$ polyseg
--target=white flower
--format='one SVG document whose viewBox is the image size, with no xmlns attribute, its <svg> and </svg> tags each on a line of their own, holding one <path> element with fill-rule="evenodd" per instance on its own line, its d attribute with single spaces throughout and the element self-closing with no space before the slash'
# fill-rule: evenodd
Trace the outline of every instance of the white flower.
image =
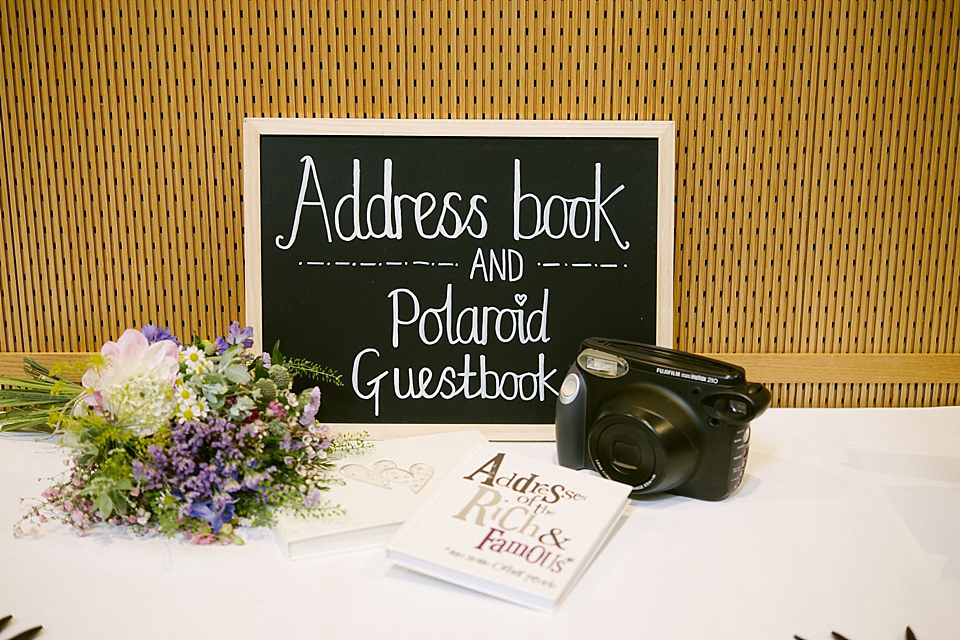
<svg viewBox="0 0 960 640">
<path fill-rule="evenodd" d="M 140 331 L 130 329 L 125 331 L 117 342 L 107 342 L 100 350 L 105 362 L 102 366 L 92 367 L 83 375 L 82 382 L 88 393 L 84 401 L 96 410 L 106 412 L 120 424 L 130 428 L 139 435 L 149 435 L 169 422 L 174 412 L 173 384 L 179 368 L 178 354 L 179 350 L 174 342 L 164 340 L 151 344 Z"/>
<path fill-rule="evenodd" d="M 188 388 L 184 387 L 185 391 L 189 392 L 189 398 L 184 398 L 178 397 L 178 404 L 177 417 L 184 421 L 195 421 L 200 420 L 207 416 L 209 412 L 209 406 L 206 400 L 202 395 L 198 395 Z M 178 393 L 183 396 L 183 389 Z"/>
<path fill-rule="evenodd" d="M 181 360 L 186 366 L 187 372 L 191 374 L 202 373 L 210 369 L 210 363 L 207 359 L 205 354 L 202 350 L 195 346 L 190 346 L 180 353 Z"/>
<path fill-rule="evenodd" d="M 175 388 L 174 396 L 178 405 L 182 405 L 186 404 L 189 405 L 194 403 L 197 396 L 193 389 L 183 383 L 182 380 L 178 379 Z"/>
<path fill-rule="evenodd" d="M 196 421 L 200 420 L 206 416 L 209 410 L 205 400 L 203 398 L 199 398 L 197 402 L 193 404 L 180 405 L 178 409 L 177 416 L 184 422 Z"/>
</svg>

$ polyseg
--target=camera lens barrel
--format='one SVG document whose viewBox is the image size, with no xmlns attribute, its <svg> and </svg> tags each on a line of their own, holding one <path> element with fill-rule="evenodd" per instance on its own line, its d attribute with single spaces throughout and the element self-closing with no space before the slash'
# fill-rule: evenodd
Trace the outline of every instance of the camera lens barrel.
<svg viewBox="0 0 960 640">
<path fill-rule="evenodd" d="M 635 403 L 614 402 L 607 405 L 607 410 L 596 422 L 587 439 L 587 453 L 593 466 L 605 477 L 633 486 L 634 497 L 647 493 L 666 491 L 683 483 L 693 472 L 696 466 L 698 449 L 687 426 L 689 420 L 683 415 L 660 415 L 640 407 Z M 661 401 L 647 406 L 670 406 Z"/>
</svg>

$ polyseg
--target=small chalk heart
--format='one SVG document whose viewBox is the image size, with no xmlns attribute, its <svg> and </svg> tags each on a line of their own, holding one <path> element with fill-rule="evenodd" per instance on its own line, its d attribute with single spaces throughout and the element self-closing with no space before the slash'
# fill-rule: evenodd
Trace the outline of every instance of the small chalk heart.
<svg viewBox="0 0 960 640">
<path fill-rule="evenodd" d="M 527 295 L 522 293 L 519 293 L 514 296 L 515 300 L 519 306 L 523 306 L 527 300 Z"/>
</svg>

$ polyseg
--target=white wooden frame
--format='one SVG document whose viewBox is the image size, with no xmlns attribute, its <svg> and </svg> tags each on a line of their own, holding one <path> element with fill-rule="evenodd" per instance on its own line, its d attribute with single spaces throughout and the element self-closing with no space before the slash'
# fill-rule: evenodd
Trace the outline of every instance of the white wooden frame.
<svg viewBox="0 0 960 640">
<path fill-rule="evenodd" d="M 260 337 L 262 327 L 260 197 L 260 144 L 262 136 L 277 135 L 332 136 L 355 135 L 361 136 L 540 137 L 576 138 L 653 138 L 658 140 L 658 233 L 656 340 L 660 346 L 673 347 L 674 215 L 676 129 L 673 121 L 545 121 L 326 119 L 245 118 L 243 144 L 245 314 L 247 324 L 253 326 L 257 350 L 261 349 Z M 554 439 L 554 424 L 374 424 L 352 423 L 337 426 L 345 430 L 365 430 L 375 439 L 479 428 L 490 440 L 525 440 L 548 441 Z"/>
</svg>

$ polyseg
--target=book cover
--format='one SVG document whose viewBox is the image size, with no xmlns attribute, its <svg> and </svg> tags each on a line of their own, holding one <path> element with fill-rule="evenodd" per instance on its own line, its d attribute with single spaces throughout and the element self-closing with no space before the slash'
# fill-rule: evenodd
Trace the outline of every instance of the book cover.
<svg viewBox="0 0 960 640">
<path fill-rule="evenodd" d="M 594 476 L 484 445 L 477 448 L 438 486 L 428 500 L 410 517 L 387 545 L 388 557 L 399 565 L 497 597 L 540 610 L 553 610 L 578 580 L 618 520 L 628 502 L 631 487 Z"/>
<path fill-rule="evenodd" d="M 275 537 L 286 559 L 297 559 L 379 546 L 383 546 L 446 474 L 468 453 L 488 440 L 478 431 L 462 431 L 374 442 L 372 447 L 358 455 L 347 456 L 336 462 L 333 472 L 345 482 L 341 485 L 334 485 L 325 496 L 330 504 L 342 507 L 346 511 L 342 516 L 304 517 L 283 513 L 279 515 L 274 530 Z"/>
</svg>

